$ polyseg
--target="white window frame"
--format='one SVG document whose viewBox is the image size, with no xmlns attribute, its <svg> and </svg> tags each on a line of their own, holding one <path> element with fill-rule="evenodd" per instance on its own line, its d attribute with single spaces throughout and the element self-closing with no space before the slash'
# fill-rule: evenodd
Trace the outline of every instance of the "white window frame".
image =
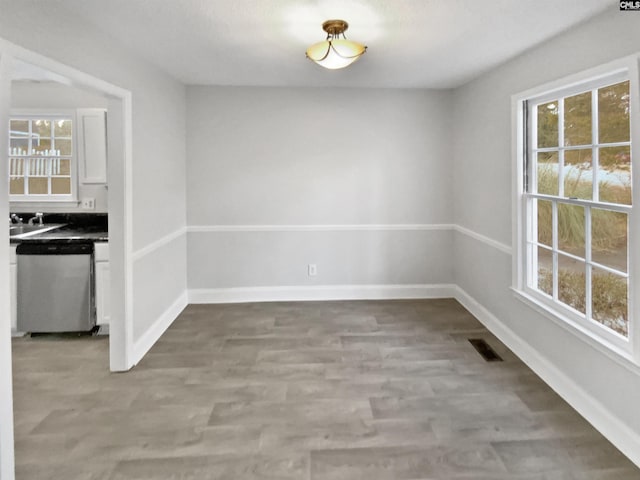
<svg viewBox="0 0 640 480">
<path fill-rule="evenodd" d="M 23 119 L 28 120 L 69 118 L 72 122 L 72 151 L 70 157 L 70 172 L 71 194 L 9 194 L 9 201 L 13 204 L 24 204 L 27 209 L 29 205 L 41 203 L 70 204 L 77 205 L 78 193 L 78 160 L 77 143 L 78 135 L 76 110 L 72 109 L 58 109 L 54 110 L 46 109 L 12 109 L 10 112 L 10 119 Z M 9 172 L 7 172 L 7 180 L 8 182 Z M 10 137 L 10 131 L 6 134 Z"/>
<path fill-rule="evenodd" d="M 520 93 L 512 96 L 513 155 L 514 161 L 512 170 L 513 226 L 512 288 L 517 298 L 584 341 L 625 365 L 633 364 L 635 369 L 640 363 L 640 80 L 639 55 L 633 55 Z M 605 83 L 611 84 L 628 79 L 630 83 L 630 105 L 632 176 L 632 207 L 621 207 L 628 212 L 628 306 L 629 322 L 627 339 L 602 326 L 572 313 L 570 308 L 560 308 L 556 302 L 548 301 L 543 294 L 527 286 L 528 243 L 527 238 L 530 202 L 525 191 L 525 163 L 528 150 L 525 119 L 527 100 L 540 103 L 594 88 Z"/>
</svg>

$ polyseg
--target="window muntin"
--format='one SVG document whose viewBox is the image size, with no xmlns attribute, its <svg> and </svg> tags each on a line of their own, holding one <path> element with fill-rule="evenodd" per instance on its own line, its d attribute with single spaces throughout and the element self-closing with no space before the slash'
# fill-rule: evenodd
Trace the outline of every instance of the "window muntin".
<svg viewBox="0 0 640 480">
<path fill-rule="evenodd" d="M 73 185 L 74 172 L 73 157 L 73 120 L 71 116 L 61 115 L 52 116 L 44 115 L 21 115 L 10 118 L 9 141 L 9 190 L 11 201 L 31 201 L 68 200 L 73 199 L 74 190 Z"/>
<path fill-rule="evenodd" d="M 611 78 L 582 88 L 578 87 L 527 101 L 525 173 L 526 241 L 525 275 L 527 292 L 566 317 L 619 344 L 627 342 L 629 335 L 630 312 L 629 307 L 629 217 L 631 213 L 631 157 L 629 83 L 627 79 Z"/>
</svg>

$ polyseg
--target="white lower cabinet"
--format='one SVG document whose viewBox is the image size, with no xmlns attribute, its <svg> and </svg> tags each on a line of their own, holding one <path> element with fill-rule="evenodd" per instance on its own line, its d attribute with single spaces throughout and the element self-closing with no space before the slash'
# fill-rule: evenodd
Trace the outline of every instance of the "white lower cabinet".
<svg viewBox="0 0 640 480">
<path fill-rule="evenodd" d="M 10 249 L 10 294 L 11 328 L 12 332 L 17 331 L 17 267 L 16 246 L 11 244 Z"/>
<path fill-rule="evenodd" d="M 110 320 L 110 279 L 109 256 L 109 248 L 108 243 L 99 242 L 95 244 L 95 291 L 96 313 L 96 325 L 108 325 Z"/>
</svg>

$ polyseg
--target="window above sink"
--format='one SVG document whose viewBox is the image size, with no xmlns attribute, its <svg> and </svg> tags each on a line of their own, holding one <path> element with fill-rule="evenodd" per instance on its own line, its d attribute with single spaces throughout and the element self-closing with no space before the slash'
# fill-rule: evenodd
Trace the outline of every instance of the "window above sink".
<svg viewBox="0 0 640 480">
<path fill-rule="evenodd" d="M 73 112 L 50 113 L 31 113 L 15 111 L 11 113 L 9 135 L 9 185 L 10 201 L 27 202 L 47 202 L 72 201 L 76 200 L 77 164 L 75 153 L 75 120 Z"/>
</svg>

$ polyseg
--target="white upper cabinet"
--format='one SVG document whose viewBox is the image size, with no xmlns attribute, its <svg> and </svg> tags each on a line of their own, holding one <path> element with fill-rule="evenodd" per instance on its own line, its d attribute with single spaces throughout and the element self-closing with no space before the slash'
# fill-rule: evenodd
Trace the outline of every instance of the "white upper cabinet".
<svg viewBox="0 0 640 480">
<path fill-rule="evenodd" d="M 107 161 L 106 138 L 106 110 L 98 108 L 87 108 L 85 109 L 78 109 L 77 113 L 78 131 L 78 155 L 80 179 L 80 183 L 87 184 L 107 184 Z"/>
</svg>

